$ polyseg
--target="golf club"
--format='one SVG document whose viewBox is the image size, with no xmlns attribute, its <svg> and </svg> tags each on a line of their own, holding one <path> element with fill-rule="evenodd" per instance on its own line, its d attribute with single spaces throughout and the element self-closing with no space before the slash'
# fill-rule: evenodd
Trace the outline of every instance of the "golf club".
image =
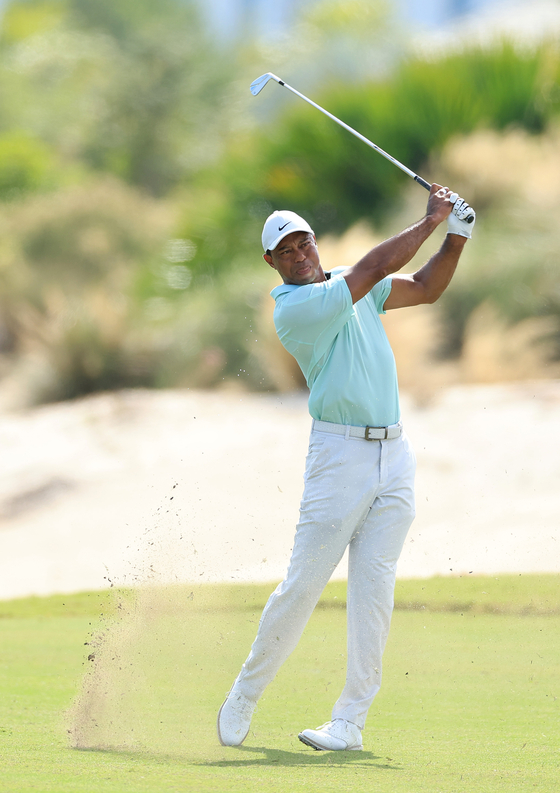
<svg viewBox="0 0 560 793">
<path fill-rule="evenodd" d="M 295 94 L 333 120 L 376 151 L 399 168 L 427 190 L 430 191 L 431 185 L 425 180 L 416 174 L 378 146 L 364 136 L 329 112 L 289 85 L 272 73 L 266 73 L 254 81 L 250 87 L 251 92 L 254 96 L 258 95 L 267 83 L 272 79 Z M 469 216 L 465 220 L 469 223 L 473 222 L 475 216 Z"/>
</svg>

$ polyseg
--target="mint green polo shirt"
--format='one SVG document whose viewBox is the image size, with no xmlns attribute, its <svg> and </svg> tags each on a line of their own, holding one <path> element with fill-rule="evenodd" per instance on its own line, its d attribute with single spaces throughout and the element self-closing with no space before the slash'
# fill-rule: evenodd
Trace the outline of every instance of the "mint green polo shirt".
<svg viewBox="0 0 560 793">
<path fill-rule="evenodd" d="M 277 333 L 283 345 L 296 359 L 305 377 L 310 390 L 309 411 L 313 418 L 345 425 L 364 426 L 386 426 L 397 423 L 400 419 L 397 373 L 394 356 L 379 316 L 385 312 L 383 307 L 392 287 L 392 279 L 388 277 L 379 282 L 367 295 L 353 305 L 350 290 L 342 274 L 346 268 L 335 268 L 330 279 L 320 283 L 300 286 L 283 284 L 272 290 L 271 294 L 275 300 L 274 321 Z"/>
</svg>

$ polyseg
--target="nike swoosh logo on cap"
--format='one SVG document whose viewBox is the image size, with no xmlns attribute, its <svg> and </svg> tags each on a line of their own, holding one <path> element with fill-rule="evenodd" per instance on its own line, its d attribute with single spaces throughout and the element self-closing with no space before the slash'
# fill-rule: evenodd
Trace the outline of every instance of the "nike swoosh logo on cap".
<svg viewBox="0 0 560 793">
<path fill-rule="evenodd" d="M 291 223 L 291 221 L 288 221 L 287 223 L 277 229 L 280 231 L 282 231 L 285 227 Z"/>
</svg>

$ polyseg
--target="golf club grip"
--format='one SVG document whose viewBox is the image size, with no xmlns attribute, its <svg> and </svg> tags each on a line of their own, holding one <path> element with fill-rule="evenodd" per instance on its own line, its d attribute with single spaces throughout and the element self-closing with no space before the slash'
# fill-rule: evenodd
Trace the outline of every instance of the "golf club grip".
<svg viewBox="0 0 560 793">
<path fill-rule="evenodd" d="M 417 175 L 415 175 L 414 180 L 418 182 L 422 186 L 429 191 L 431 190 L 431 185 L 426 181 Z M 465 218 L 465 222 L 470 224 L 475 220 L 474 215 L 470 215 Z"/>
<path fill-rule="evenodd" d="M 430 191 L 431 189 L 431 184 L 430 184 L 425 180 L 417 175 L 416 176 L 415 174 L 414 179 L 416 181 L 427 190 Z"/>
</svg>

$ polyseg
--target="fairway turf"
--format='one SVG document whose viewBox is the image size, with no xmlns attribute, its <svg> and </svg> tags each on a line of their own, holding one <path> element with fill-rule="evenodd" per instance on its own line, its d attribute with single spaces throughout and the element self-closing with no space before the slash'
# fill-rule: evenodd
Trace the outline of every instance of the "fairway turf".
<svg viewBox="0 0 560 793">
<path fill-rule="evenodd" d="M 380 791 L 384 793 L 444 793 L 511 791 L 557 791 L 560 774 L 560 576 L 501 576 L 494 578 L 433 579 L 398 583 L 393 624 L 385 656 L 383 687 L 370 712 L 361 753 L 317 753 L 297 742 L 297 732 L 325 721 L 345 679 L 345 584 L 330 584 L 299 645 L 260 701 L 248 738 L 242 748 L 220 747 L 215 734 L 215 715 L 254 638 L 260 612 L 271 586 L 177 587 L 131 593 L 97 593 L 0 602 L 0 791 L 143 793 L 174 791 L 217 791 L 247 793 L 265 786 L 270 793 L 309 791 Z M 71 748 L 77 740 L 84 749 Z"/>
</svg>

